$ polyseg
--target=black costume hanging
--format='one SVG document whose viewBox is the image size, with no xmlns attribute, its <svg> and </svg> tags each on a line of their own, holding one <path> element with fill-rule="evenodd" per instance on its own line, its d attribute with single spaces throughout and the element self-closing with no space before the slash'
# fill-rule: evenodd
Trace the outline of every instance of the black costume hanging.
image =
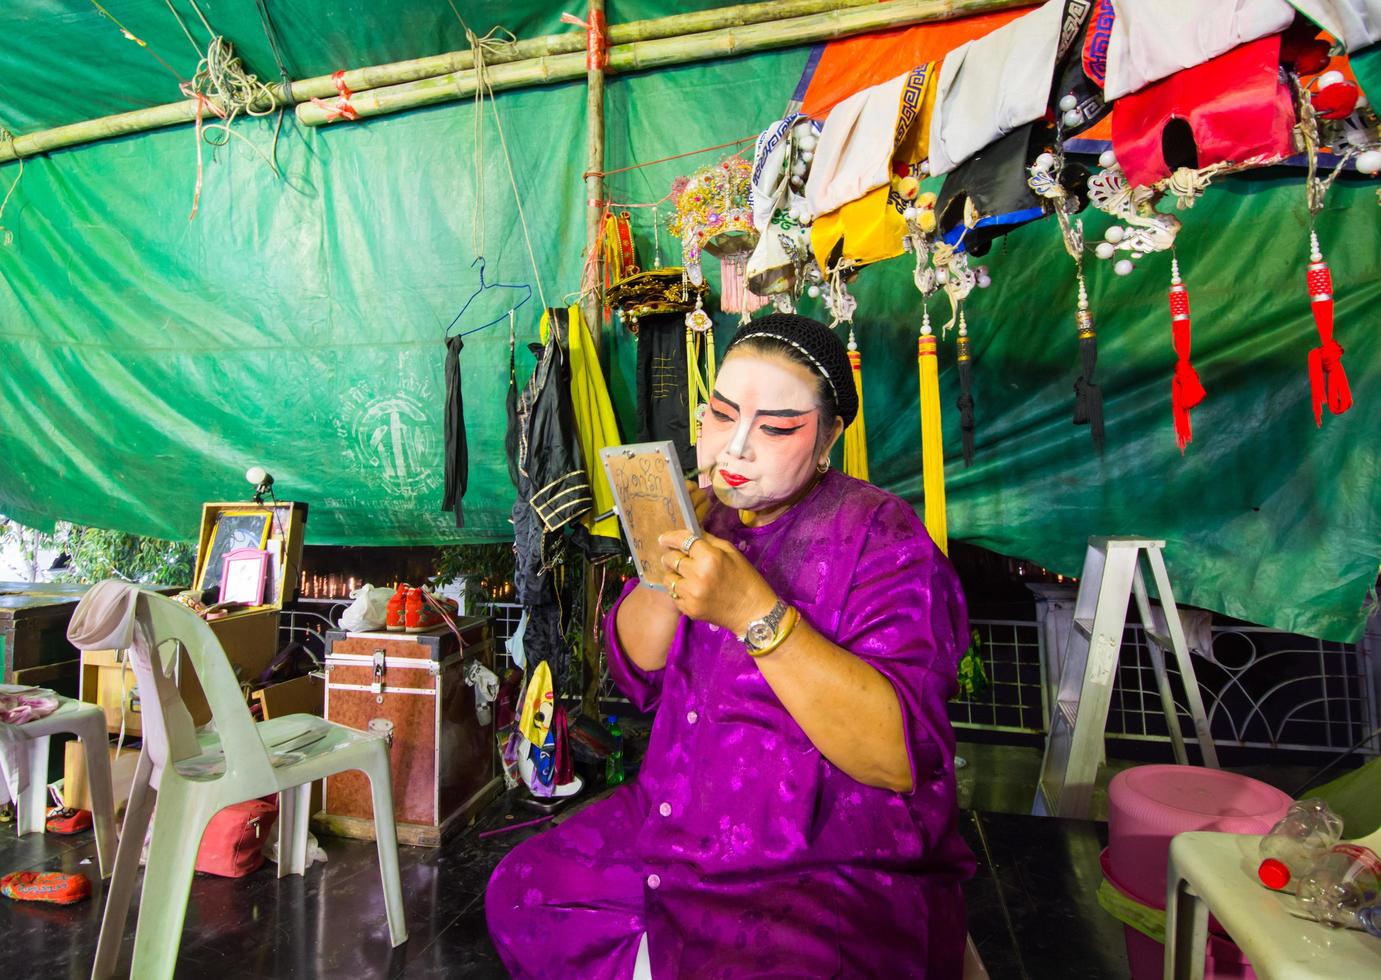
<svg viewBox="0 0 1381 980">
<path fill-rule="evenodd" d="M 643 315 L 638 322 L 636 381 L 639 424 L 638 442 L 671 440 L 675 446 L 680 464 L 687 472 L 696 466 L 696 452 L 691 443 L 688 400 L 688 372 L 686 348 L 686 318 L 682 312 Z"/>
<path fill-rule="evenodd" d="M 553 568 L 564 557 L 563 529 L 577 520 L 593 506 L 593 495 L 583 462 L 572 410 L 570 388 L 571 372 L 558 328 L 552 330 L 545 345 L 529 345 L 537 361 L 531 379 L 519 394 L 512 348 L 510 352 L 509 426 L 506 441 L 509 451 L 510 473 L 518 490 L 512 513 L 515 538 L 515 585 L 518 599 L 530 616 L 523 644 L 530 662 L 548 661 L 558 690 L 564 689 L 571 654 L 563 636 L 560 607 L 553 579 Z"/>
<path fill-rule="evenodd" d="M 445 478 L 442 511 L 454 511 L 457 528 L 464 527 L 462 502 L 468 483 L 468 454 L 464 417 L 459 355 L 463 347 L 461 335 L 446 338 L 445 374 L 446 386 L 444 413 L 444 468 Z"/>
</svg>

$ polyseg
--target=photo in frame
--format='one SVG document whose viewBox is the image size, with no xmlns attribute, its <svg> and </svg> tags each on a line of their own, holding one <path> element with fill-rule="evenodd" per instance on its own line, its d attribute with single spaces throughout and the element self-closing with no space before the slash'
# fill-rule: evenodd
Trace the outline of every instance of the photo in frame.
<svg viewBox="0 0 1381 980">
<path fill-rule="evenodd" d="M 242 603 L 248 606 L 255 607 L 263 604 L 266 579 L 269 568 L 269 551 L 252 548 L 242 548 L 230 552 L 224 556 L 219 599 L 219 603 Z"/>
<path fill-rule="evenodd" d="M 217 516 L 205 559 L 196 585 L 197 591 L 219 586 L 224 569 L 225 557 L 233 551 L 244 549 L 263 550 L 268 539 L 272 514 L 268 509 L 224 511 Z"/>
</svg>

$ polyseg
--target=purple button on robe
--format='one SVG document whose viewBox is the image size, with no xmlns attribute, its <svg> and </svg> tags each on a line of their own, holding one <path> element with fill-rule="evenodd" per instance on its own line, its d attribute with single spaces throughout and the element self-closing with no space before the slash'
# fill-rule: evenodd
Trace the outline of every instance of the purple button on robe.
<svg viewBox="0 0 1381 980">
<path fill-rule="evenodd" d="M 766 527 L 744 528 L 734 511 L 712 501 L 705 530 L 737 546 L 779 595 L 822 635 L 872 665 L 893 684 L 900 701 L 914 790 L 905 794 L 863 785 L 827 762 L 779 701 L 749 654 L 729 631 L 683 619 L 662 670 L 644 673 L 619 650 L 612 611 L 606 624 L 611 674 L 639 710 L 657 710 L 647 755 L 636 779 L 555 829 L 518 845 L 496 869 L 485 899 L 491 935 L 508 969 L 518 977 L 629 978 L 641 936 L 646 931 L 653 977 L 960 977 L 966 926 L 961 884 L 974 871 L 973 857 L 958 834 L 953 735 L 944 704 L 956 692 L 956 664 L 968 634 L 965 605 L 956 575 L 908 504 L 869 484 L 832 471 L 797 505 Z M 875 720 L 859 717 L 860 731 Z"/>
</svg>

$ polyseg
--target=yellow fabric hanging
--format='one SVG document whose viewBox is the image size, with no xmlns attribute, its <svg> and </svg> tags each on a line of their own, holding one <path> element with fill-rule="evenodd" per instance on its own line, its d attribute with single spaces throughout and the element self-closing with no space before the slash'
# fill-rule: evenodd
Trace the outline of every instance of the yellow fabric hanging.
<svg viewBox="0 0 1381 980">
<path fill-rule="evenodd" d="M 937 341 L 932 331 L 927 310 L 923 318 L 918 344 L 919 397 L 921 421 L 924 506 L 924 522 L 933 539 L 942 551 L 947 554 L 948 541 L 945 498 L 944 461 L 938 376 Z"/>
<path fill-rule="evenodd" d="M 851 328 L 848 345 L 848 355 L 852 370 L 852 378 L 858 398 L 858 410 L 855 419 L 846 430 L 844 435 L 843 468 L 846 475 L 863 480 L 869 479 L 866 428 L 863 403 L 863 393 L 861 373 L 861 355 Z"/>
<path fill-rule="evenodd" d="M 568 307 L 567 344 L 571 368 L 571 389 L 573 412 L 583 458 L 594 494 L 594 508 L 581 519 L 591 534 L 614 539 L 619 539 L 619 524 L 616 515 L 595 523 L 594 518 L 614 509 L 614 497 L 599 455 L 600 449 L 622 443 L 607 387 L 592 336 L 586 323 L 580 305 Z M 549 334 L 549 314 L 544 312 L 540 328 L 541 339 L 544 344 Z"/>
<path fill-rule="evenodd" d="M 832 268 L 835 248 L 841 249 L 839 258 L 854 265 L 866 265 L 902 254 L 907 227 L 903 214 L 910 202 L 897 193 L 894 180 L 833 211 L 816 216 L 811 228 L 811 246 L 821 269 Z M 892 140 L 892 163 L 914 167 L 927 158 L 931 118 L 934 108 L 939 70 L 939 62 L 924 65 L 911 72 L 902 90 Z M 861 139 L 866 134 L 854 134 Z M 867 134 L 870 139 L 878 134 Z"/>
</svg>

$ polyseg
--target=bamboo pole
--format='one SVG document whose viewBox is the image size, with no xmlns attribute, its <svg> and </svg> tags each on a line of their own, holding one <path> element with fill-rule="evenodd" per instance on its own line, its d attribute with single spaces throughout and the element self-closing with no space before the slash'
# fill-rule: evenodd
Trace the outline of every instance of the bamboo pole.
<svg viewBox="0 0 1381 980">
<path fill-rule="evenodd" d="M 608 70 L 620 73 L 645 70 L 831 40 L 883 29 L 944 20 L 1030 5 L 1029 0 L 891 0 L 887 2 L 686 35 L 611 46 Z M 350 100 L 360 119 L 470 97 L 475 91 L 474 71 L 461 71 L 363 92 Z M 487 82 L 495 91 L 574 80 L 585 75 L 583 54 L 564 54 L 502 64 L 486 70 Z M 334 120 L 335 99 L 319 104 L 298 104 L 296 111 L 300 122 L 316 127 Z"/>
<path fill-rule="evenodd" d="M 587 163 L 585 177 L 587 200 L 587 259 L 593 278 L 593 289 L 586 299 L 586 319 L 594 345 L 594 357 L 599 358 L 603 348 L 603 224 L 605 137 L 604 57 L 607 42 L 604 0 L 589 0 L 587 19 L 591 36 L 587 51 Z M 583 564 L 584 618 L 582 625 L 582 653 L 585 666 L 585 685 L 582 695 L 582 715 L 599 718 L 600 651 L 597 641 L 600 612 L 596 567 L 587 559 Z"/>
<path fill-rule="evenodd" d="M 593 274 L 593 291 L 587 299 L 586 321 L 590 326 L 597 357 L 603 350 L 603 251 L 601 247 L 603 202 L 605 198 L 604 182 L 605 138 L 604 58 L 605 0 L 589 0 L 588 14 L 590 29 L 599 35 L 597 52 L 592 50 L 587 57 L 587 165 L 585 175 L 587 199 L 587 259 Z"/>
<path fill-rule="evenodd" d="M 879 0 L 781 0 L 746 4 L 615 25 L 609 31 L 610 45 L 621 45 L 761 23 L 784 17 L 794 17 L 836 8 L 875 5 Z M 197 107 L 195 100 L 184 100 L 15 136 L 13 140 L 0 143 L 0 163 L 64 148 L 194 122 Z M 473 51 L 466 50 L 346 71 L 342 80 L 354 93 L 473 69 Z M 514 42 L 494 42 L 486 49 L 486 63 L 495 66 L 513 61 L 525 61 L 581 51 L 585 36 L 579 32 L 567 32 Z M 332 98 L 338 93 L 332 75 L 296 80 L 286 87 L 281 83 L 268 83 L 268 88 L 279 105 L 295 105 L 316 98 Z"/>
<path fill-rule="evenodd" d="M 788 22 L 824 8 L 849 7 L 871 13 L 873 7 L 889 15 L 874 23 L 858 24 L 848 30 L 814 37 L 796 36 L 782 43 L 795 44 L 921 22 L 943 20 L 1031 4 L 1031 0 L 958 0 L 922 3 L 931 12 L 915 14 L 916 0 L 892 0 L 886 4 L 867 0 L 786 0 L 776 3 L 755 3 L 614 26 L 609 33 L 615 51 L 640 42 L 676 40 L 679 32 L 700 36 L 728 27 L 774 24 L 767 18 L 789 13 Z M 21 135 L 0 143 L 0 163 L 55 150 L 192 122 L 196 116 L 196 100 L 184 100 Z M 510 55 L 529 67 L 515 74 L 500 73 L 496 90 L 577 78 L 584 69 L 578 50 L 584 35 L 572 32 L 521 41 L 486 52 L 486 62 L 495 68 L 507 67 Z M 434 77 L 446 78 L 451 90 L 418 105 L 473 96 L 473 53 L 465 51 L 346 71 L 342 81 L 356 92 L 409 81 L 421 84 Z M 330 75 L 295 81 L 286 92 L 280 83 L 270 83 L 268 88 L 282 104 L 295 104 L 336 95 L 336 87 Z M 648 59 L 620 50 L 616 67 L 624 71 L 652 66 Z M 681 60 L 729 55 L 762 48 L 737 48 L 729 41 L 721 50 L 687 56 Z M 670 59 L 659 64 L 680 63 Z"/>
</svg>

